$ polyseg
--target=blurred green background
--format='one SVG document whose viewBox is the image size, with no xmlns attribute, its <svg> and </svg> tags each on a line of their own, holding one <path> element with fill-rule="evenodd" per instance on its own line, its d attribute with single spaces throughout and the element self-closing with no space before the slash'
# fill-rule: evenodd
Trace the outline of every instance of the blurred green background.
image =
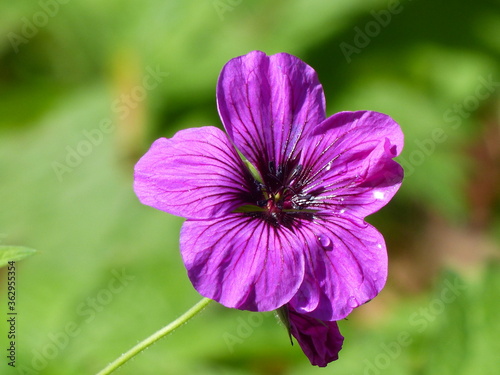
<svg viewBox="0 0 500 375">
<path fill-rule="evenodd" d="M 171 136 L 180 128 L 220 124 L 215 103 L 215 84 L 221 68 L 231 58 L 259 48 L 269 54 L 285 51 L 297 56 L 316 69 L 327 95 L 327 112 L 367 109 L 388 113 L 402 125 L 407 142 L 400 160 L 407 170 L 404 184 L 392 203 L 370 219 L 385 235 L 389 248 L 390 268 L 388 285 L 380 295 L 339 324 L 346 339 L 338 361 L 323 369 L 312 367 L 297 345 L 291 347 L 286 333 L 271 313 L 254 314 L 211 305 L 204 313 L 121 368 L 117 374 L 277 374 L 498 374 L 500 346 L 500 272 L 499 261 L 500 221 L 500 1 L 494 0 L 439 2 L 428 0 L 403 1 L 236 0 L 164 1 L 29 0 L 0 3 L 0 245 L 23 245 L 38 249 L 38 254 L 17 263 L 17 368 L 8 367 L 6 269 L 0 269 L 0 374 L 91 374 L 190 307 L 200 298 L 189 282 L 178 252 L 178 235 L 182 220 L 140 204 L 131 189 L 133 165 L 156 137 Z"/>
</svg>

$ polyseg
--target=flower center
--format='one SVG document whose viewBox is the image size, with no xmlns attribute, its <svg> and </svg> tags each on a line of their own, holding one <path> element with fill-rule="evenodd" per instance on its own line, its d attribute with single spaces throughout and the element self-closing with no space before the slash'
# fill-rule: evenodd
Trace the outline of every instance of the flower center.
<svg viewBox="0 0 500 375">
<path fill-rule="evenodd" d="M 275 194 L 271 194 L 267 200 L 266 205 L 267 210 L 271 213 L 275 213 L 280 212 L 286 209 L 292 209 L 293 207 L 292 200 L 294 195 L 289 192 L 286 192 L 286 188 L 283 188 L 282 191 Z M 263 195 L 266 195 L 265 191 Z"/>
<path fill-rule="evenodd" d="M 302 183 L 303 178 L 301 164 L 291 168 L 288 166 L 275 168 L 274 162 L 271 162 L 267 171 L 261 176 L 254 176 L 253 183 L 249 198 L 250 205 L 239 208 L 236 212 L 243 212 L 248 215 L 263 220 L 276 227 L 283 226 L 290 228 L 297 225 L 303 220 L 312 220 L 316 210 L 311 209 L 314 199 L 313 195 L 302 193 L 303 184 Z"/>
</svg>

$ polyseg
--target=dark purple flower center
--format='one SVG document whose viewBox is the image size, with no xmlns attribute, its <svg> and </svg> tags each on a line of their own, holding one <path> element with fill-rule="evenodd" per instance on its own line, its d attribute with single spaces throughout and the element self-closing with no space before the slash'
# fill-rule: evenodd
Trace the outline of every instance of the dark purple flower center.
<svg viewBox="0 0 500 375">
<path fill-rule="evenodd" d="M 266 173 L 261 173 L 262 182 L 253 177 L 249 194 L 246 200 L 250 203 L 242 209 L 238 210 L 252 217 L 261 219 L 276 227 L 281 225 L 289 228 L 299 226 L 303 220 L 311 221 L 314 217 L 316 210 L 313 209 L 316 194 L 306 194 L 303 190 L 304 188 L 305 176 L 302 165 L 289 162 L 287 164 L 276 167 L 274 162 L 269 162 Z"/>
</svg>

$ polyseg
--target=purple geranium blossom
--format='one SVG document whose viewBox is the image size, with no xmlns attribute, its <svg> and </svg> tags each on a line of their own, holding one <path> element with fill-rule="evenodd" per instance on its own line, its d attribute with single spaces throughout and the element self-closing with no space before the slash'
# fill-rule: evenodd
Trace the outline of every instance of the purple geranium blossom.
<svg viewBox="0 0 500 375">
<path fill-rule="evenodd" d="M 338 359 L 338 354 L 342 347 L 344 339 L 339 330 L 337 322 L 322 321 L 303 314 L 299 314 L 286 304 L 278 310 L 278 315 L 286 326 L 290 335 L 295 337 L 303 351 L 309 359 L 312 365 L 324 367 L 329 363 Z"/>
<path fill-rule="evenodd" d="M 222 70 L 217 85 L 218 109 L 227 134 L 214 126 L 182 130 L 169 139 L 158 139 L 136 165 L 134 189 L 142 203 L 185 218 L 180 237 L 180 249 L 190 280 L 199 293 L 228 307 L 256 311 L 270 311 L 287 304 L 294 312 L 325 321 L 342 320 L 356 307 L 375 297 L 384 286 L 387 274 L 387 258 L 384 238 L 364 218 L 387 204 L 402 183 L 403 169 L 393 159 L 403 148 L 403 135 L 398 124 L 387 115 L 370 111 L 340 112 L 326 119 L 323 89 L 314 70 L 296 57 L 284 53 L 268 56 L 258 50 L 229 61 Z"/>
</svg>

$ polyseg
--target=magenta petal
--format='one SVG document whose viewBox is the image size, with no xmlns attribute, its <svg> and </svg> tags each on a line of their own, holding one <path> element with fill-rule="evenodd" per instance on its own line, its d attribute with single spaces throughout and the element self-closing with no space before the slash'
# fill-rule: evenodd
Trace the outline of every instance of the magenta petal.
<svg viewBox="0 0 500 375">
<path fill-rule="evenodd" d="M 227 307 L 255 311 L 270 311 L 278 308 L 290 300 L 302 282 L 304 274 L 304 256 L 291 232 L 285 228 L 276 228 L 263 221 L 254 219 L 239 213 L 227 215 L 223 218 L 199 221 L 187 220 L 181 229 L 180 249 L 190 279 L 197 291 L 204 296 L 215 300 Z"/>
<path fill-rule="evenodd" d="M 303 280 L 316 280 L 317 284 L 303 283 L 296 296 L 290 301 L 290 305 L 298 312 L 323 320 L 331 321 L 343 319 L 355 308 L 367 302 L 376 296 L 384 286 L 387 278 L 387 256 L 385 242 L 382 236 L 374 227 L 360 219 L 355 218 L 323 217 L 312 225 L 302 229 L 303 236 L 308 237 L 309 246 L 306 256 L 306 274 Z M 313 296 L 313 304 L 304 299 L 304 295 Z"/>
<path fill-rule="evenodd" d="M 292 157 L 301 146 L 303 138 L 317 125 L 325 119 L 325 102 L 323 90 L 315 72 L 312 68 L 294 56 L 284 53 L 268 56 L 258 50 L 229 61 L 224 67 L 220 75 L 217 87 L 217 97 L 219 113 L 228 134 L 242 154 L 262 172 L 272 160 L 277 166 Z"/>
<path fill-rule="evenodd" d="M 333 321 L 322 321 L 296 312 L 290 307 L 288 316 L 290 328 L 290 332 L 297 340 L 301 348 L 312 364 L 320 367 L 324 367 L 329 363 L 338 359 L 338 354 L 342 347 L 344 339 L 339 330 L 337 322 Z"/>
<path fill-rule="evenodd" d="M 368 111 L 342 112 L 330 117 L 314 129 L 314 134 L 306 140 L 310 147 L 304 148 L 301 161 L 308 170 L 310 175 L 305 192 L 315 191 L 319 192 L 317 200 L 327 205 L 338 214 L 348 213 L 363 218 L 379 209 L 388 203 L 400 187 L 403 176 L 403 170 L 399 164 L 392 159 L 401 153 L 403 145 L 403 135 L 398 124 L 388 116 L 380 113 Z"/>
<path fill-rule="evenodd" d="M 241 159 L 227 137 L 221 130 L 214 127 L 203 127 L 179 131 L 172 139 L 161 138 L 155 141 L 147 153 L 140 159 L 135 168 L 134 190 L 142 203 L 178 216 L 201 219 L 221 216 L 245 204 L 243 198 L 247 192 L 245 176 L 246 168 Z"/>
<path fill-rule="evenodd" d="M 315 311 L 319 304 L 322 297 L 322 287 L 321 280 L 317 279 L 315 273 L 310 271 L 311 270 L 306 270 L 303 281 L 298 291 L 293 297 L 292 302 L 294 307 L 299 308 L 303 312 L 308 312 Z M 314 250 L 317 246 L 316 241 L 313 240 L 311 245 Z M 306 262 L 306 267 L 308 267 L 307 260 Z"/>
</svg>

